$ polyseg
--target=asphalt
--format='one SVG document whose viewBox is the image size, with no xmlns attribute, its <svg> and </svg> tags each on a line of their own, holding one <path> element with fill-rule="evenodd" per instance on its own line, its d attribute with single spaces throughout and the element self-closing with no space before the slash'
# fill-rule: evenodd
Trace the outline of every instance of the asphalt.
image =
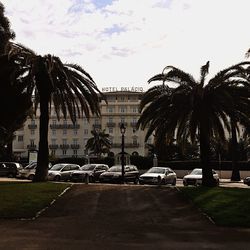
<svg viewBox="0 0 250 250">
<path fill-rule="evenodd" d="M 78 249 L 91 249 L 114 250 L 133 249 L 137 250 L 186 249 L 250 249 L 250 229 L 232 228 L 219 227 L 215 225 L 180 194 L 177 187 L 164 187 L 133 185 L 126 185 L 76 184 L 47 209 L 36 220 L 0 220 L 0 249 L 10 250 L 15 249 L 49 250 Z"/>
</svg>

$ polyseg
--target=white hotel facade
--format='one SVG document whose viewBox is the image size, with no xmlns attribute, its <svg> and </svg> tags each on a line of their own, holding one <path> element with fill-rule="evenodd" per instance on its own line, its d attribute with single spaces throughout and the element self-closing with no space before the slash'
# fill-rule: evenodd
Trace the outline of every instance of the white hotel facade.
<svg viewBox="0 0 250 250">
<path fill-rule="evenodd" d="M 48 139 L 49 147 L 49 153 L 57 158 L 74 157 L 86 157 L 90 152 L 86 151 L 85 147 L 88 139 L 92 137 L 91 130 L 96 129 L 105 130 L 105 132 L 109 134 L 112 144 L 110 151 L 114 156 L 121 152 L 121 139 L 120 124 L 124 123 L 126 128 L 125 137 L 125 152 L 131 155 L 136 154 L 144 156 L 147 154 L 147 143 L 152 143 L 152 137 L 145 144 L 144 140 L 146 131 L 136 130 L 136 124 L 140 116 L 139 109 L 140 100 L 143 93 L 143 88 L 122 88 L 119 90 L 114 87 L 111 88 L 103 88 L 102 90 L 107 99 L 107 104 L 105 101 L 101 101 L 100 105 L 101 111 L 101 116 L 99 117 L 92 116 L 89 121 L 84 117 L 78 118 L 77 122 L 74 126 L 68 116 L 66 120 L 63 117 L 58 120 L 52 106 L 50 118 Z M 37 117 L 28 118 L 22 129 L 16 131 L 16 135 L 13 144 L 13 152 L 18 157 L 28 157 L 29 151 L 38 150 L 39 138 L 39 115 L 35 116 Z"/>
</svg>

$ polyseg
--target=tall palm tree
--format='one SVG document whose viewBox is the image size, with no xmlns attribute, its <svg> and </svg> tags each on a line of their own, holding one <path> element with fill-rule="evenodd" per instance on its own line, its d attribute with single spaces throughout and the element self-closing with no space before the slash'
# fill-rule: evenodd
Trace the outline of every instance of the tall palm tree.
<svg viewBox="0 0 250 250">
<path fill-rule="evenodd" d="M 106 133 L 105 130 L 100 131 L 95 129 L 91 131 L 91 133 L 93 136 L 89 139 L 88 140 L 86 146 L 86 150 L 90 150 L 91 152 L 99 157 L 100 157 L 102 153 L 108 153 L 111 147 L 111 142 L 109 138 L 109 134 Z"/>
<path fill-rule="evenodd" d="M 31 50 L 21 45 L 11 43 L 10 55 L 17 55 L 19 62 L 23 67 L 23 76 L 22 80 L 28 89 L 28 93 L 34 97 L 35 109 L 37 110 L 39 104 L 40 109 L 40 119 L 39 142 L 38 160 L 34 182 L 45 181 L 47 177 L 48 167 L 48 158 L 49 154 L 48 147 L 48 133 L 49 115 L 52 103 L 59 121 L 61 111 L 65 119 L 69 115 L 73 123 L 75 123 L 77 118 L 84 114 L 88 119 L 91 113 L 100 116 L 100 109 L 99 104 L 100 100 L 103 96 L 91 76 L 81 67 L 75 64 L 63 64 L 59 57 L 49 55 L 41 56 L 36 54 Z"/>
<path fill-rule="evenodd" d="M 164 91 L 152 96 L 151 101 L 148 97 L 152 89 L 148 91 L 142 99 L 141 108 L 142 113 L 137 125 L 143 129 L 149 126 L 146 139 L 157 129 L 160 138 L 166 137 L 167 140 L 171 140 L 176 137 L 177 143 L 188 139 L 194 142 L 198 134 L 200 148 L 201 165 L 203 172 L 203 177 L 202 184 L 208 186 L 213 186 L 216 184 L 213 178 L 212 171 L 210 164 L 210 139 L 213 137 L 219 138 L 222 142 L 225 141 L 225 132 L 230 133 L 231 129 L 230 124 L 230 118 L 239 115 L 245 118 L 248 116 L 250 104 L 249 98 L 250 96 L 246 79 L 240 74 L 246 70 L 245 67 L 250 65 L 248 62 L 240 63 L 221 71 L 217 74 L 205 84 L 205 80 L 209 69 L 209 62 L 201 68 L 201 75 L 199 81 L 195 80 L 193 76 L 173 66 L 167 66 L 162 73 L 150 78 L 149 82 L 162 80 L 164 84 L 162 88 Z M 172 88 L 165 86 L 166 81 L 177 86 Z"/>
</svg>

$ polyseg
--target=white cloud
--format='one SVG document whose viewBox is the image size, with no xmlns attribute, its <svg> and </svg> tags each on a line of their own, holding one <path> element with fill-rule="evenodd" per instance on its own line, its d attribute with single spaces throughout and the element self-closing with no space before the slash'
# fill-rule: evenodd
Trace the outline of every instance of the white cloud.
<svg viewBox="0 0 250 250">
<path fill-rule="evenodd" d="M 16 33 L 16 41 L 24 44 L 41 54 L 50 53 L 60 56 L 63 61 L 79 63 L 94 77 L 99 87 L 118 85 L 149 87 L 147 80 L 152 76 L 160 72 L 167 65 L 174 65 L 198 77 L 200 66 L 210 60 L 210 72 L 213 74 L 222 69 L 244 59 L 244 54 L 250 46 L 250 33 L 248 33 L 250 0 L 145 0 L 141 1 L 129 0 L 116 0 L 111 4 L 111 0 L 102 1 L 101 8 L 97 8 L 97 0 L 53 0 L 2 0 L 13 28 Z"/>
</svg>

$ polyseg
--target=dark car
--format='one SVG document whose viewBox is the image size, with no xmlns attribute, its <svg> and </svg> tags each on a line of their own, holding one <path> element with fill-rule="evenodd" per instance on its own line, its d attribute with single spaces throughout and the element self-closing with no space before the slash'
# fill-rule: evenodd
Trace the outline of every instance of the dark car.
<svg viewBox="0 0 250 250">
<path fill-rule="evenodd" d="M 249 186 L 250 186 L 250 177 L 246 177 L 245 179 L 244 177 L 243 183 Z"/>
<path fill-rule="evenodd" d="M 0 176 L 6 176 L 11 178 L 12 177 L 16 177 L 17 174 L 19 169 L 22 169 L 22 165 L 20 163 L 12 162 L 0 162 Z"/>
<path fill-rule="evenodd" d="M 80 181 L 82 182 L 87 180 L 90 182 L 94 182 L 99 181 L 99 177 L 102 173 L 106 172 L 109 168 L 108 165 L 102 164 L 85 164 L 87 165 L 83 165 L 80 170 L 78 170 L 74 171 L 71 175 L 71 181 L 76 182 Z"/>
<path fill-rule="evenodd" d="M 114 165 L 116 166 L 112 166 L 109 170 L 105 172 L 100 175 L 99 180 L 100 182 L 115 183 L 121 183 L 122 181 L 122 169 L 121 165 Z M 125 171 L 124 176 L 124 181 L 127 182 L 134 182 L 135 184 L 139 183 L 139 172 L 136 166 L 132 165 L 125 165 L 124 170 Z"/>
</svg>

